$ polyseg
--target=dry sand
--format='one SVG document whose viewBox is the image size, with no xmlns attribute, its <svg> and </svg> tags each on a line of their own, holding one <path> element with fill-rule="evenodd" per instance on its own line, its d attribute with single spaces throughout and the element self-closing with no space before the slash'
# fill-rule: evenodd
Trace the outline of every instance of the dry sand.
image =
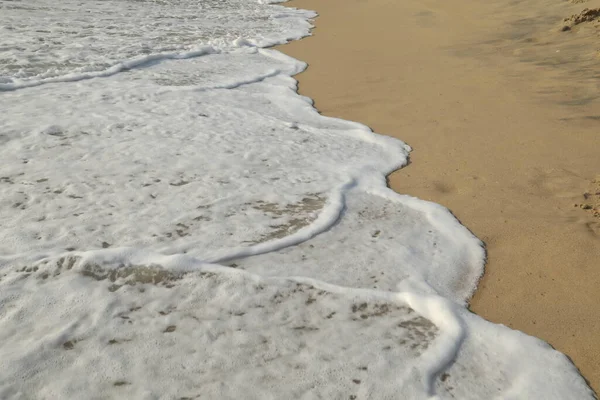
<svg viewBox="0 0 600 400">
<path fill-rule="evenodd" d="M 563 19 L 588 8 L 600 8 L 600 1 L 535 0 L 525 1 L 425 0 L 295 0 L 287 5 L 319 11 L 313 37 L 278 48 L 284 52 L 309 63 L 309 69 L 298 76 L 301 93 L 314 99 L 316 107 L 325 115 L 363 122 L 378 132 L 398 137 L 413 147 L 410 165 L 390 176 L 390 185 L 395 190 L 445 205 L 486 244 L 489 257 L 485 273 L 470 308 L 480 316 L 542 338 L 570 357 L 597 392 L 600 388 L 600 219 L 594 207 L 600 206 L 600 166 L 600 24 L 595 17 L 576 25 L 582 18 Z"/>
</svg>

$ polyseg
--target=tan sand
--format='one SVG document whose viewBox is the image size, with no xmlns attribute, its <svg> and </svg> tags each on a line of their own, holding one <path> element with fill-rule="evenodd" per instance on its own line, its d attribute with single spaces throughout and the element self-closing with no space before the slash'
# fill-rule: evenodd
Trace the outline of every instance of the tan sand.
<svg viewBox="0 0 600 400">
<path fill-rule="evenodd" d="M 296 0 L 287 5 L 319 11 L 313 37 L 278 48 L 284 52 L 309 63 L 309 69 L 298 76 L 301 93 L 314 99 L 316 107 L 325 115 L 362 122 L 378 132 L 400 138 L 412 146 L 411 165 L 389 176 L 392 189 L 445 205 L 488 246 L 487 270 L 471 303 L 472 310 L 490 321 L 502 323 L 543 339 L 571 358 L 597 392 L 600 388 L 600 220 L 598 216 L 600 185 L 592 181 L 600 176 L 600 23 L 589 21 L 576 25 L 577 17 L 563 23 L 562 19 L 588 8 L 600 7 L 600 0 L 582 3 L 559 0 L 531 0 L 527 2 L 456 0 Z"/>
</svg>

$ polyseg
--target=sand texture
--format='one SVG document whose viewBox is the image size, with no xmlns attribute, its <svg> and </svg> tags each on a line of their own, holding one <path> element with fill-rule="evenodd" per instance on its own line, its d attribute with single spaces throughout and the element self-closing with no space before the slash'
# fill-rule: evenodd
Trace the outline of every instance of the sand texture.
<svg viewBox="0 0 600 400">
<path fill-rule="evenodd" d="M 451 2 L 431 0 L 327 0 L 296 0 L 287 5 L 315 10 L 319 13 L 313 37 L 281 47 L 282 51 L 309 64 L 308 70 L 298 76 L 301 94 L 311 97 L 322 114 L 362 122 L 377 132 L 398 137 L 414 148 L 409 166 L 389 176 L 390 185 L 395 190 L 445 205 L 487 245 L 488 257 L 485 274 L 471 303 L 472 310 L 485 318 L 544 339 L 571 358 L 597 392 L 600 388 L 600 86 L 599 76 L 600 1 L 535 0 L 524 2 L 459 0 Z"/>
</svg>

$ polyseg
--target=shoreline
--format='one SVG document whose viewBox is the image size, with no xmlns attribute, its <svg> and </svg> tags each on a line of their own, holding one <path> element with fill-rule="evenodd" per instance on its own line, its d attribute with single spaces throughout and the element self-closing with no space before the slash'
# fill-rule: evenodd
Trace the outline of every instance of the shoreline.
<svg viewBox="0 0 600 400">
<path fill-rule="evenodd" d="M 537 0 L 534 5 L 507 7 L 499 0 L 487 5 L 465 0 L 451 6 L 432 2 L 394 4 L 381 0 L 367 3 L 318 2 L 314 0 L 293 0 L 285 5 L 319 12 L 312 36 L 276 48 L 309 64 L 309 69 L 298 75 L 299 93 L 312 98 L 321 114 L 364 123 L 376 132 L 398 138 L 413 147 L 410 164 L 387 177 L 392 190 L 444 205 L 486 245 L 487 262 L 485 271 L 469 308 L 483 318 L 541 338 L 571 358 L 596 393 L 600 388 L 600 345 L 595 337 L 600 328 L 600 295 L 597 290 L 600 284 L 600 219 L 594 213 L 593 195 L 600 179 L 599 140 L 599 99 L 592 95 L 598 84 L 581 70 L 594 59 L 584 57 L 594 35 L 593 27 L 578 28 L 566 35 L 554 26 L 558 15 L 596 4 L 556 4 L 554 0 Z M 494 14 L 495 22 L 482 18 Z M 516 24 L 530 16 L 530 23 Z M 548 14 L 538 15 L 542 7 Z"/>
</svg>

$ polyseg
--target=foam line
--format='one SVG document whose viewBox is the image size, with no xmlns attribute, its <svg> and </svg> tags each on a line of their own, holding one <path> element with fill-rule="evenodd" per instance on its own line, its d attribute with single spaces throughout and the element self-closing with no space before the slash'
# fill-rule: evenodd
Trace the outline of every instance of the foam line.
<svg viewBox="0 0 600 400">
<path fill-rule="evenodd" d="M 454 362 L 460 349 L 465 337 L 465 329 L 459 315 L 453 310 L 458 306 L 447 299 L 440 296 L 429 294 L 425 295 L 413 292 L 403 292 L 398 294 L 398 297 L 404 301 L 413 309 L 418 313 L 433 322 L 444 334 L 435 341 L 432 349 L 423 356 L 424 371 L 426 391 L 430 399 L 439 399 L 435 392 L 435 379 Z"/>
<path fill-rule="evenodd" d="M 198 57 L 209 54 L 214 54 L 220 51 L 212 46 L 204 46 L 193 51 L 183 52 L 161 53 L 138 57 L 118 63 L 105 70 L 79 73 L 72 73 L 61 76 L 41 79 L 36 80 L 34 79 L 22 81 L 17 81 L 9 83 L 0 83 L 0 91 L 12 91 L 25 88 L 29 88 L 51 83 L 72 82 L 102 77 L 103 78 L 112 76 L 120 72 L 130 70 L 142 66 L 151 62 L 159 62 L 165 60 L 178 60 Z"/>
<path fill-rule="evenodd" d="M 274 240 L 248 247 L 221 251 L 215 255 L 209 256 L 202 261 L 206 263 L 223 264 L 237 259 L 244 258 L 277 251 L 288 247 L 297 245 L 310 239 L 331 228 L 341 217 L 345 207 L 345 198 L 347 191 L 357 184 L 355 180 L 351 180 L 338 188 L 330 192 L 326 204 L 316 220 L 309 225 L 288 236 Z"/>
</svg>

